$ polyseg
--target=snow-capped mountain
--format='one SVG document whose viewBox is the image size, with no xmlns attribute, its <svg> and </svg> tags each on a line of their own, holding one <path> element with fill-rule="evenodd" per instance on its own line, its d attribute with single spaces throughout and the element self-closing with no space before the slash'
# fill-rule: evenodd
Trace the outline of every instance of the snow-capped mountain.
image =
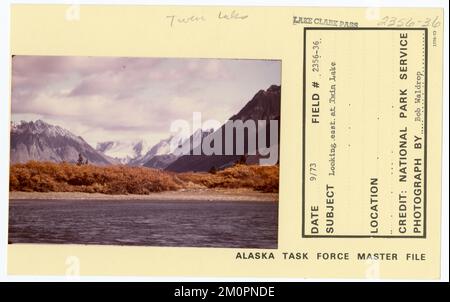
<svg viewBox="0 0 450 302">
<path fill-rule="evenodd" d="M 131 164 L 136 165 L 142 165 L 153 168 L 164 169 L 182 155 L 188 154 L 192 148 L 199 147 L 204 137 L 214 131 L 212 129 L 208 130 L 197 129 L 191 136 L 187 138 L 180 135 L 175 135 L 161 141 L 155 145 L 143 156 L 131 161 Z"/>
<path fill-rule="evenodd" d="M 151 146 L 149 143 L 143 140 L 135 140 L 131 141 L 111 141 L 101 142 L 96 145 L 96 150 L 103 153 L 108 156 L 116 159 L 123 164 L 129 164 L 134 160 L 141 157 L 148 152 Z"/>
<path fill-rule="evenodd" d="M 148 147 L 146 152 L 142 152 L 140 155 L 133 158 L 129 161 L 129 164 L 138 166 L 139 165 L 143 165 L 152 158 L 157 155 L 166 155 L 170 153 L 170 141 L 173 137 L 169 137 L 169 138 L 161 140 L 161 141 L 149 148 Z"/>
<path fill-rule="evenodd" d="M 11 146 L 10 161 L 13 163 L 24 163 L 32 160 L 41 161 L 64 162 L 76 162 L 81 154 L 83 158 L 88 160 L 89 163 L 101 165 L 105 165 L 115 163 L 112 159 L 99 152 L 93 148 L 82 138 L 59 126 L 49 124 L 41 120 L 27 122 L 22 120 L 20 123 L 11 123 Z"/>
</svg>

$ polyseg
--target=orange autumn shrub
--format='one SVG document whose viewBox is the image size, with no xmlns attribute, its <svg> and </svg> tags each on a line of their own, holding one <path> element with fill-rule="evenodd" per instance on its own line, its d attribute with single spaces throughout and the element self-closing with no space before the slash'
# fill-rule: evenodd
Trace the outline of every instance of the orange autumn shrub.
<svg viewBox="0 0 450 302">
<path fill-rule="evenodd" d="M 142 167 L 118 166 L 109 166 L 79 165 L 67 163 L 57 163 L 32 161 L 25 164 L 12 164 L 10 171 L 10 191 L 49 192 L 79 192 L 113 194 L 148 194 L 152 192 L 158 192 L 194 188 L 246 188 L 264 192 L 278 192 L 279 172 L 278 166 L 238 165 L 213 173 L 194 172 L 184 173 L 177 173 Z"/>
<path fill-rule="evenodd" d="M 158 170 L 141 167 L 113 166 L 102 167 L 91 165 L 84 165 L 78 166 L 74 164 L 62 163 L 38 162 L 31 161 L 25 164 L 16 164 L 11 166 L 10 179 L 10 191 L 17 191 L 60 192 L 80 192 L 114 194 L 147 194 L 151 192 L 159 192 L 169 190 L 176 190 L 181 187 L 174 181 L 172 176 Z"/>
<path fill-rule="evenodd" d="M 213 174 L 211 173 L 195 173 L 191 172 L 185 173 L 180 173 L 177 177 L 186 182 L 191 182 L 196 184 L 200 184 L 208 188 L 247 188 L 265 192 L 278 192 L 279 178 L 279 169 L 278 165 L 274 166 L 244 165 L 242 164 L 238 164 L 234 166 L 221 171 L 218 171 Z"/>
</svg>

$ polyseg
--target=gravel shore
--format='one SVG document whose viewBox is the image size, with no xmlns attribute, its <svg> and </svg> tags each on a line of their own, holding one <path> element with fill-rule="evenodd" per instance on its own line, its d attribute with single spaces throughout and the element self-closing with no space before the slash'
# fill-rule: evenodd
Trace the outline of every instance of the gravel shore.
<svg viewBox="0 0 450 302">
<path fill-rule="evenodd" d="M 115 200 L 119 201 L 134 200 L 138 200 L 159 201 L 163 200 L 174 201 L 190 201 L 194 200 L 199 201 L 243 201 L 266 202 L 274 202 L 278 201 L 278 193 L 264 193 L 251 190 L 241 189 L 206 189 L 202 190 L 191 190 L 169 191 L 157 193 L 152 193 L 148 195 L 112 195 L 96 193 L 68 192 L 50 192 L 46 193 L 38 192 L 10 192 L 10 201 L 21 200 L 100 200 Z"/>
</svg>

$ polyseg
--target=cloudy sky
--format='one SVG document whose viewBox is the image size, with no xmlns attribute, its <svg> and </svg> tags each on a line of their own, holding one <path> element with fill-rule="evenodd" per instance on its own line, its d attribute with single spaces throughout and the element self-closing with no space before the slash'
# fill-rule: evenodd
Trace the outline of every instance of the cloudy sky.
<svg viewBox="0 0 450 302">
<path fill-rule="evenodd" d="M 273 84 L 280 85 L 281 75 L 281 63 L 277 61 L 249 60 L 189 59 L 129 58 L 32 56 L 14 56 L 12 76 L 12 120 L 17 122 L 23 120 L 27 121 L 41 119 L 49 123 L 60 125 L 85 139 L 95 147 L 98 142 L 110 140 L 128 140 L 143 139 L 155 143 L 170 136 L 170 125 L 173 120 L 183 119 L 191 123 L 193 111 L 201 112 L 203 121 L 209 119 L 224 121 L 236 113 L 261 89 L 266 89 Z"/>
</svg>

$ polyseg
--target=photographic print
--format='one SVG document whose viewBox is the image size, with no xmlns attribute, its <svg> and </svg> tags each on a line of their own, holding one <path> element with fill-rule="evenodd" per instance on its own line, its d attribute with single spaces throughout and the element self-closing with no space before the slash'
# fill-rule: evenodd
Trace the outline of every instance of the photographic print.
<svg viewBox="0 0 450 302">
<path fill-rule="evenodd" d="M 442 228 L 441 189 L 443 37 L 444 11 L 440 8 L 345 7 L 120 5 L 19 5 L 11 6 L 10 49 L 6 52 L 3 119 L 4 163 L 4 220 L 5 273 L 15 277 L 59 276 L 62 281 L 101 278 L 156 280 L 241 278 L 372 279 L 437 279 L 443 273 Z M 229 296 L 263 295 L 259 288 L 233 286 Z M 173 296 L 191 296 L 186 287 L 178 287 Z M 221 295 L 216 287 L 210 295 Z"/>
<path fill-rule="evenodd" d="M 207 247 L 258 248 L 276 248 L 278 227 L 279 143 L 281 61 L 266 60 L 97 57 L 46 56 L 12 56 L 12 88 L 11 121 L 9 244 L 29 243 Z"/>
</svg>

